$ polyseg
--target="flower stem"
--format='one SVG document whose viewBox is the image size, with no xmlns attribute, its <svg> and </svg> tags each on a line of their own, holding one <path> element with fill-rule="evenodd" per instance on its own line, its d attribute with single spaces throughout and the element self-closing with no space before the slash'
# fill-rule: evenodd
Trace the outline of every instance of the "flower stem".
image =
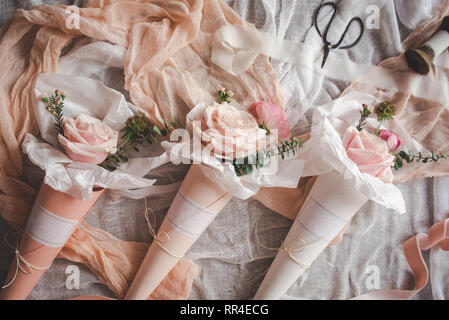
<svg viewBox="0 0 449 320">
<path fill-rule="evenodd" d="M 385 118 L 382 118 L 379 122 L 379 124 L 375 132 L 375 135 L 378 136 L 379 136 L 379 131 L 382 125 L 385 120 Z"/>
</svg>

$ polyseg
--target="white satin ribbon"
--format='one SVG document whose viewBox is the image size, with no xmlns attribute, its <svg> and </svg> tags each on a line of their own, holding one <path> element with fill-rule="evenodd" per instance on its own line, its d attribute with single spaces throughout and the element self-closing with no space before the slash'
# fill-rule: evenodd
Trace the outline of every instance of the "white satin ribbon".
<svg viewBox="0 0 449 320">
<path fill-rule="evenodd" d="M 350 83 L 356 79 L 358 83 L 363 83 L 382 90 L 402 92 L 412 94 L 417 97 L 446 104 L 449 98 L 447 87 L 443 87 L 446 81 L 442 72 L 437 73 L 434 78 L 421 76 L 412 72 L 408 73 L 400 72 L 371 65 L 357 63 L 336 53 L 335 50 L 330 52 L 324 68 L 321 68 L 322 52 L 322 44 L 318 43 L 313 45 L 282 39 L 274 35 L 258 31 L 256 34 L 253 29 L 246 26 L 226 25 L 221 27 L 216 31 L 212 45 L 212 62 L 228 72 L 235 75 L 242 73 L 249 69 L 258 55 L 263 54 L 278 60 L 300 66 L 303 72 L 310 71 L 316 77 L 321 76 Z M 403 79 L 405 74 L 411 77 L 405 84 Z"/>
<path fill-rule="evenodd" d="M 43 207 L 36 200 L 26 226 L 25 231 L 32 239 L 46 246 L 53 247 L 62 247 L 66 242 L 78 224 L 78 220 L 74 220 L 61 217 L 49 211 Z"/>
</svg>

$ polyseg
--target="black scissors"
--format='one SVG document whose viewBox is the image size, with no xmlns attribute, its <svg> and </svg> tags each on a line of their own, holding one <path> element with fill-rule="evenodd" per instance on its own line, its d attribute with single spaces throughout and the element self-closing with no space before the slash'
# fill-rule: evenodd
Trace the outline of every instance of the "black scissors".
<svg viewBox="0 0 449 320">
<path fill-rule="evenodd" d="M 319 35 L 322 39 L 324 44 L 324 48 L 323 49 L 324 53 L 321 68 L 323 68 L 327 59 L 330 50 L 338 48 L 341 49 L 348 49 L 353 47 L 358 44 L 361 39 L 364 32 L 364 25 L 362 19 L 359 17 L 353 17 L 347 25 L 342 35 L 337 43 L 335 44 L 330 43 L 327 39 L 327 36 L 331 25 L 337 13 L 337 5 L 332 2 L 326 2 L 321 4 L 316 11 L 314 18 L 314 24 L 317 31 Z M 332 16 L 323 34 L 321 32 L 318 27 L 318 16 L 321 9 L 328 6 L 332 8 L 333 12 Z M 339 47 L 343 41 L 350 27 L 353 22 L 359 23 L 360 29 L 360 34 L 356 40 L 351 44 L 345 46 Z"/>
</svg>

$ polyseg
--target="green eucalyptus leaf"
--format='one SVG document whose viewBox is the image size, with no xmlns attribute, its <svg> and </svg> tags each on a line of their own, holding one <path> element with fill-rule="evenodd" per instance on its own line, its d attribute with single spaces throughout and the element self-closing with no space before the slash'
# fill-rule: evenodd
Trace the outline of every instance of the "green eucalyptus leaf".
<svg viewBox="0 0 449 320">
<path fill-rule="evenodd" d="M 157 134 L 162 135 L 162 133 L 160 129 L 155 125 L 154 125 L 153 129 Z"/>
</svg>

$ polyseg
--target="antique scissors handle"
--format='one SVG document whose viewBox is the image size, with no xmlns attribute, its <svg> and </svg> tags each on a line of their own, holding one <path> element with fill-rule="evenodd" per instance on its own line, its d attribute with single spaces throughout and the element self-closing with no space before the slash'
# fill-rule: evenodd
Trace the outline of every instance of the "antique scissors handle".
<svg viewBox="0 0 449 320">
<path fill-rule="evenodd" d="M 333 44 L 327 39 L 328 33 L 331 25 L 337 13 L 337 5 L 332 2 L 325 2 L 319 6 L 317 10 L 314 18 L 314 22 L 315 28 L 320 37 L 321 37 L 324 44 L 324 49 L 323 60 L 321 68 L 323 68 L 328 56 L 330 50 L 338 48 L 341 49 L 348 49 L 353 47 L 359 43 L 363 35 L 364 31 L 364 25 L 362 19 L 359 17 L 353 17 L 347 25 L 343 33 L 337 43 Z M 328 23 L 324 31 L 323 35 L 318 26 L 318 15 L 322 8 L 327 6 L 331 6 L 333 12 L 331 18 Z M 340 47 L 341 43 L 343 42 L 348 31 L 353 23 L 358 23 L 361 30 L 359 35 L 355 41 L 351 44 Z"/>
</svg>

